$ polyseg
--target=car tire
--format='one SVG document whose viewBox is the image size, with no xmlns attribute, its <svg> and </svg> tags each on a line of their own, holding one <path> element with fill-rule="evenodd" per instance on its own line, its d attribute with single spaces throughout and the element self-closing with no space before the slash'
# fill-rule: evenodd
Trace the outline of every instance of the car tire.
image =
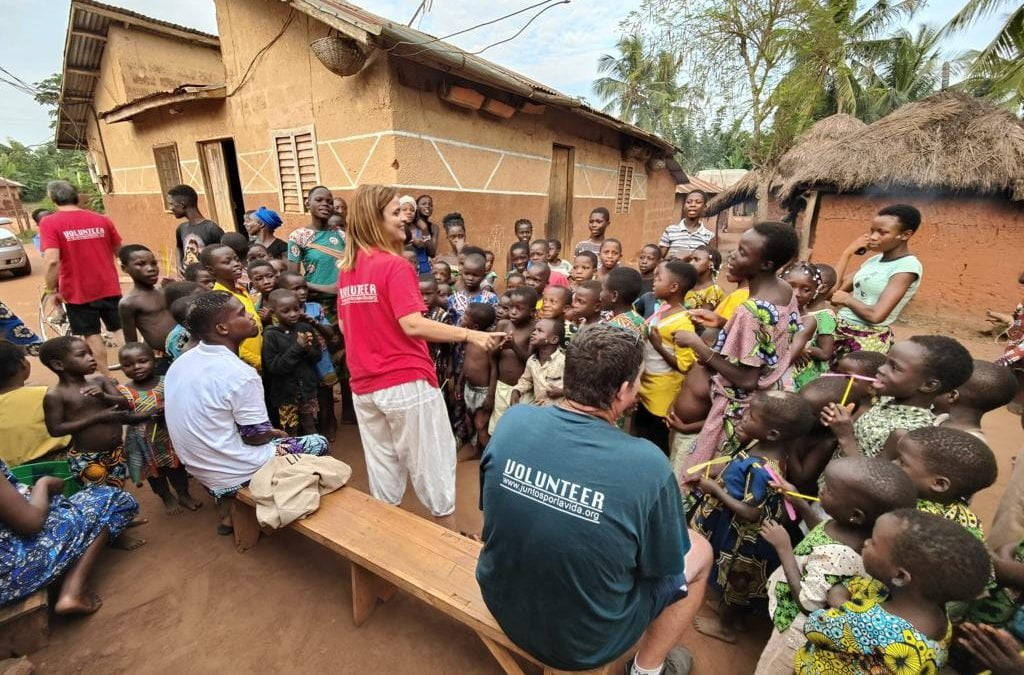
<svg viewBox="0 0 1024 675">
<path fill-rule="evenodd" d="M 31 274 L 32 269 L 31 265 L 31 261 L 26 256 L 26 260 L 24 266 L 13 271 L 14 276 L 19 277 L 27 276 Z"/>
</svg>

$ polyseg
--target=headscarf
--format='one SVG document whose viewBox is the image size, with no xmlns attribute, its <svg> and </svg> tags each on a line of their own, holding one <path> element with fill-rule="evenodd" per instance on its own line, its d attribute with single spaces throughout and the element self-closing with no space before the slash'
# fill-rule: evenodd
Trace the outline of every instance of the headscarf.
<svg viewBox="0 0 1024 675">
<path fill-rule="evenodd" d="M 261 205 L 256 211 L 252 213 L 252 217 L 260 221 L 268 231 L 272 232 L 284 223 L 278 213 Z"/>
<path fill-rule="evenodd" d="M 408 203 L 416 206 L 416 201 L 413 197 L 408 195 L 404 195 L 399 198 L 400 207 Z"/>
</svg>

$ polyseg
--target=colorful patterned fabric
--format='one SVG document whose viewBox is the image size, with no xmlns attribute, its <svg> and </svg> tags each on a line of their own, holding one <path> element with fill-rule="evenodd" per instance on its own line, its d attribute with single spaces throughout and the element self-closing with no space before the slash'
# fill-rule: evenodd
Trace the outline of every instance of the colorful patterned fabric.
<svg viewBox="0 0 1024 675">
<path fill-rule="evenodd" d="M 130 494 L 118 489 L 103 486 L 79 492 L 70 497 L 55 495 L 51 497 L 49 512 L 40 531 L 31 535 L 19 535 L 0 522 L 0 606 L 8 605 L 45 587 L 65 572 L 85 551 L 105 529 L 109 530 L 109 538 L 116 538 L 138 513 L 138 504 Z M 4 462 L 0 461 L 0 477 L 7 481 L 27 499 L 31 493 L 31 488 L 17 481 Z"/>
<path fill-rule="evenodd" d="M 1018 304 L 1014 311 L 1011 325 L 1007 332 L 1007 341 L 1003 355 L 995 362 L 999 365 L 1016 368 L 1020 366 L 1022 360 L 1024 360 L 1024 302 Z"/>
<path fill-rule="evenodd" d="M 805 365 L 792 371 L 791 375 L 795 391 L 799 391 L 804 386 L 829 371 L 829 362 L 810 359 Z M 835 315 L 831 309 L 825 308 L 812 313 L 816 321 L 816 328 L 815 335 L 809 343 L 810 345 L 819 346 L 817 342 L 819 336 L 834 336 L 836 331 L 837 323 Z"/>
<path fill-rule="evenodd" d="M 841 317 L 836 317 L 835 344 L 831 365 L 837 364 L 842 357 L 850 353 L 861 351 L 870 351 L 886 354 L 891 348 L 894 338 L 893 330 L 888 326 L 870 326 L 845 320 Z"/>
<path fill-rule="evenodd" d="M 800 603 L 792 596 L 791 588 L 781 567 L 774 572 L 769 580 L 769 609 L 776 631 L 782 632 L 788 629 L 796 617 L 802 614 L 801 606 L 821 609 L 827 606 L 827 592 L 835 585 L 853 577 L 866 574 L 860 554 L 848 546 L 833 539 L 826 531 L 827 521 L 823 521 L 811 530 L 793 550 L 794 555 L 801 570 L 801 584 Z"/>
<path fill-rule="evenodd" d="M 300 415 L 309 415 L 316 419 L 320 411 L 318 398 L 316 398 L 302 400 L 295 404 L 286 404 L 278 407 L 279 422 L 282 430 L 293 435 L 299 432 L 300 425 Z"/>
<path fill-rule="evenodd" d="M 981 597 L 968 602 L 949 602 L 946 607 L 948 616 L 955 625 L 966 621 L 1002 627 L 1011 621 L 1016 610 L 1016 605 L 1006 589 L 1001 587 L 996 580 L 994 568 L 992 568 L 985 590 Z M 948 504 L 919 499 L 917 503 L 918 510 L 937 515 L 961 525 L 983 544 L 987 543 L 981 521 L 966 501 L 958 501 Z"/>
<path fill-rule="evenodd" d="M 128 426 L 125 438 L 125 447 L 130 478 L 137 485 L 141 484 L 141 479 L 158 477 L 160 468 L 176 468 L 180 466 L 180 461 L 174 452 L 166 425 L 162 415 L 164 408 L 164 378 L 160 377 L 156 386 L 150 390 L 139 390 L 133 382 L 118 385 L 118 389 L 129 401 L 133 413 L 159 415 L 148 421 Z"/>
<path fill-rule="evenodd" d="M 499 299 L 497 295 L 491 291 L 481 288 L 476 293 L 472 294 L 463 289 L 454 290 L 448 300 L 448 310 L 452 325 L 457 326 L 461 324 L 462 316 L 468 308 L 470 304 L 477 303 L 484 303 L 495 306 L 499 303 Z"/>
<path fill-rule="evenodd" d="M 300 263 L 302 272 L 308 283 L 325 286 L 333 286 L 337 284 L 339 259 L 330 252 L 341 254 L 345 247 L 345 234 L 340 230 L 317 230 L 307 227 L 295 229 L 288 237 L 288 262 L 293 263 Z"/>
<path fill-rule="evenodd" d="M 72 446 L 68 451 L 67 461 L 72 475 L 80 481 L 84 487 L 89 488 L 101 485 L 105 485 L 121 489 L 128 476 L 128 466 L 123 445 L 110 452 L 83 452 Z"/>
<path fill-rule="evenodd" d="M 630 310 L 613 316 L 606 321 L 606 323 L 628 329 L 642 336 L 646 335 L 646 324 L 644 318 L 634 310 Z"/>
<path fill-rule="evenodd" d="M 287 454 L 302 454 L 322 456 L 329 452 L 330 443 L 323 435 L 305 435 L 307 436 L 289 437 L 273 439 L 270 443 L 277 449 L 281 449 Z M 232 496 L 247 485 L 249 481 L 237 485 L 224 488 L 206 489 L 210 494 L 218 500 Z M 266 426 L 268 430 L 273 429 L 267 421 Z M 250 425 L 249 430 L 258 425 Z"/>
<path fill-rule="evenodd" d="M 165 342 L 165 352 L 173 360 L 179 358 L 186 348 L 191 339 L 189 332 L 184 326 L 177 324 L 169 333 Z"/>
<path fill-rule="evenodd" d="M 810 614 L 803 629 L 808 642 L 797 652 L 794 672 L 798 675 L 862 675 L 890 673 L 896 675 L 933 675 L 945 665 L 953 634 L 951 624 L 947 626 L 944 637 L 938 641 L 929 638 L 901 617 L 888 613 L 878 597 L 855 597 L 838 608 L 818 610 Z"/>
<path fill-rule="evenodd" d="M 760 536 L 760 529 L 765 519 L 785 522 L 784 500 L 768 484 L 774 480 L 765 467 L 766 463 L 777 475 L 783 475 L 777 461 L 749 455 L 746 450 L 739 450 L 719 475 L 718 481 L 732 497 L 760 510 L 760 519 L 751 523 L 739 519 L 717 499 L 709 495 L 703 496 L 693 517 L 692 527 L 707 538 L 713 547 L 716 563 L 712 569 L 710 581 L 720 591 L 725 602 L 734 606 L 747 606 L 767 598 L 767 578 L 781 564 L 773 546 Z"/>
<path fill-rule="evenodd" d="M 795 294 L 788 305 L 780 307 L 766 301 L 749 299 L 742 304 L 719 334 L 714 350 L 734 364 L 752 366 L 760 372 L 756 391 L 780 389 L 791 341 L 800 328 L 798 306 Z M 746 409 L 754 391 L 748 391 L 734 385 L 720 374 L 715 373 L 711 379 L 712 405 L 694 450 L 686 459 L 682 468 L 687 469 L 716 455 L 732 454 L 739 446 L 734 427 Z"/>
<path fill-rule="evenodd" d="M 22 322 L 20 318 L 2 302 L 0 302 L 0 337 L 7 341 L 24 347 L 27 353 L 33 356 L 38 356 L 39 348 L 43 340 Z"/>
<path fill-rule="evenodd" d="M 935 421 L 935 416 L 930 409 L 894 403 L 892 397 L 880 397 L 871 408 L 854 422 L 854 435 L 863 454 L 870 457 L 879 456 L 892 431 L 898 429 L 909 431 L 919 428 L 933 426 Z"/>
<path fill-rule="evenodd" d="M 687 292 L 684 298 L 684 306 L 689 309 L 707 308 L 708 304 L 712 308 L 717 308 L 725 297 L 725 293 L 723 289 L 715 283 L 705 288 L 698 290 L 692 290 Z"/>
</svg>

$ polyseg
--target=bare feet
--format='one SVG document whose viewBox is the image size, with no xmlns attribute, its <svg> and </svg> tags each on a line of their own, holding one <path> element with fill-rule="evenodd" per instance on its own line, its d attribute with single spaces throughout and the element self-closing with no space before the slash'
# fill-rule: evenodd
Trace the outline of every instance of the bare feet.
<svg viewBox="0 0 1024 675">
<path fill-rule="evenodd" d="M 176 515 L 181 513 L 182 509 L 178 499 L 170 494 L 166 494 L 161 496 L 165 510 L 166 515 Z"/>
<path fill-rule="evenodd" d="M 732 628 L 725 625 L 719 617 L 697 616 L 694 620 L 694 625 L 697 631 L 710 637 L 732 644 L 736 642 L 736 635 Z"/>
<path fill-rule="evenodd" d="M 125 533 L 123 533 L 115 539 L 111 541 L 111 547 L 116 549 L 128 551 L 137 549 L 145 544 L 146 540 L 142 538 L 132 536 Z"/>
<path fill-rule="evenodd" d="M 78 614 L 90 614 L 96 612 L 103 604 L 100 596 L 92 592 L 85 592 L 80 595 L 62 594 L 58 599 L 54 607 L 55 614 L 65 615 Z"/>
<path fill-rule="evenodd" d="M 202 507 L 203 503 L 188 494 L 183 495 L 179 495 L 177 499 L 178 503 L 183 507 L 191 511 L 195 511 Z"/>
</svg>

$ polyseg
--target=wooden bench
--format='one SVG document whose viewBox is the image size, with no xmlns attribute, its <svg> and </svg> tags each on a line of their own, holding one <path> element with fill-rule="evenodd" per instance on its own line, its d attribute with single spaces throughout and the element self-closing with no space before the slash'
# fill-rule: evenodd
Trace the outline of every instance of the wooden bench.
<svg viewBox="0 0 1024 675">
<path fill-rule="evenodd" d="M 524 675 L 513 653 L 543 668 L 545 675 L 553 675 L 564 672 L 544 665 L 515 645 L 504 633 L 483 602 L 475 575 L 475 569 L 482 545 L 431 521 L 375 499 L 351 487 L 346 487 L 322 497 L 319 510 L 308 518 L 294 522 L 290 528 L 350 560 L 354 624 L 359 627 L 370 617 L 379 601 L 387 601 L 400 588 L 472 629 L 508 675 Z M 245 489 L 238 493 L 233 505 L 233 524 L 237 549 L 242 552 L 256 544 L 260 531 L 251 494 Z M 584 675 L 611 673 L 614 662 L 595 670 L 573 672 Z"/>
<path fill-rule="evenodd" d="M 13 656 L 24 656 L 45 646 L 49 643 L 48 604 L 47 590 L 44 588 L 15 604 L 0 609 L 0 660 Z"/>
</svg>

